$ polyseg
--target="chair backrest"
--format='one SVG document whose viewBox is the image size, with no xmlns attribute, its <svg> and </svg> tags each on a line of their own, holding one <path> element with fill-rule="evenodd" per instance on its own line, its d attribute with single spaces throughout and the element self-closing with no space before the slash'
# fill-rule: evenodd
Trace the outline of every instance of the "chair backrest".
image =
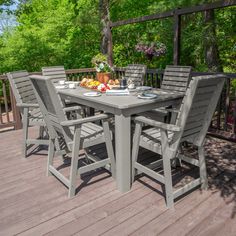
<svg viewBox="0 0 236 236">
<path fill-rule="evenodd" d="M 127 85 L 128 84 L 132 83 L 136 85 L 134 86 L 139 86 L 143 85 L 146 74 L 146 69 L 147 69 L 146 65 L 136 64 L 130 64 L 132 65 L 128 65 L 125 70 L 125 74 L 124 76 L 127 81 Z"/>
<path fill-rule="evenodd" d="M 64 66 L 52 66 L 50 67 L 43 67 L 42 70 L 42 75 L 45 76 L 49 76 L 51 77 L 53 82 L 56 83 L 60 80 L 66 80 L 66 75 Z"/>
<path fill-rule="evenodd" d="M 66 143 L 71 142 L 72 138 L 72 134 L 69 128 L 67 127 L 61 127 L 60 122 L 67 120 L 66 116 L 63 110 L 62 102 L 59 97 L 56 90 L 55 86 L 53 84 L 52 78 L 48 76 L 32 75 L 29 76 L 31 83 L 32 81 L 33 89 L 34 91 L 40 107 L 40 109 L 44 117 L 45 122 L 48 129 L 49 134 L 51 138 L 54 138 L 59 136 L 63 136 L 66 142 Z"/>
<path fill-rule="evenodd" d="M 7 73 L 7 76 L 9 80 L 11 88 L 15 97 L 17 104 L 28 103 L 32 103 L 36 104 L 38 103 L 35 95 L 33 89 L 32 85 L 29 78 L 29 73 L 26 71 L 18 71 L 14 72 L 11 72 Z"/>
<path fill-rule="evenodd" d="M 223 88 L 226 76 L 221 74 L 216 75 L 199 76 L 192 79 L 188 88 L 182 104 L 180 110 L 180 112 L 175 123 L 182 128 L 181 133 L 176 135 L 176 136 L 180 135 L 180 142 L 187 141 L 196 145 L 199 146 L 203 145 L 204 140 L 211 121 L 212 117 L 214 113 L 220 96 Z"/>
<path fill-rule="evenodd" d="M 164 72 L 163 79 L 161 85 L 161 89 L 172 90 L 172 91 L 183 92 L 185 93 L 189 84 L 191 77 L 191 70 L 192 70 L 191 66 L 179 66 L 167 65 Z"/>
</svg>

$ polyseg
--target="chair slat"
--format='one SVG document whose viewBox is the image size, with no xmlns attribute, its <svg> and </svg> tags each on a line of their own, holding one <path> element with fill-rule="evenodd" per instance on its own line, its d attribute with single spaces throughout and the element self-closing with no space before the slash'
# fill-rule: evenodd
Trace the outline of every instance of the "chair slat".
<svg viewBox="0 0 236 236">
<path fill-rule="evenodd" d="M 181 81 L 165 81 L 167 80 L 163 81 L 162 86 L 171 86 L 175 87 L 176 86 L 185 87 L 185 91 L 186 89 L 186 84 L 188 83 Z"/>
<path fill-rule="evenodd" d="M 26 81 L 18 83 L 15 84 L 15 86 L 17 89 L 20 88 L 28 86 L 30 86 L 30 81 L 29 80 L 27 81 L 26 79 Z"/>
<path fill-rule="evenodd" d="M 58 82 L 60 80 L 66 80 L 66 75 L 65 71 L 64 66 L 53 66 L 49 67 L 43 67 L 42 70 L 42 75 L 46 76 L 50 76 L 51 77 L 53 82 Z"/>
<path fill-rule="evenodd" d="M 186 88 L 184 87 L 168 86 L 165 85 L 161 87 L 163 90 L 168 90 L 181 92 L 185 92 L 186 90 Z"/>
<path fill-rule="evenodd" d="M 32 86 L 30 83 L 28 86 L 20 87 L 19 86 L 18 91 L 20 94 L 24 94 L 23 93 L 28 91 L 32 91 Z"/>
<path fill-rule="evenodd" d="M 177 81 L 184 82 L 188 83 L 189 81 L 188 82 L 189 78 L 190 77 L 186 77 L 172 76 L 165 76 L 164 81 Z"/>
<path fill-rule="evenodd" d="M 165 76 L 170 78 L 177 77 L 188 78 L 189 76 L 189 71 L 184 72 L 174 71 L 167 71 L 169 70 L 165 71 Z M 179 73 L 176 73 L 177 72 Z"/>
<path fill-rule="evenodd" d="M 168 71 L 172 72 L 170 71 L 181 72 L 190 72 L 191 71 L 191 67 L 189 66 L 181 66 L 167 65 L 165 70 Z"/>
<path fill-rule="evenodd" d="M 14 78 L 15 84 L 16 84 L 29 81 L 28 76 L 22 76 L 24 77 Z"/>
<path fill-rule="evenodd" d="M 10 72 L 12 76 L 12 79 L 16 81 L 19 79 L 19 81 L 22 77 L 24 80 L 25 76 L 27 78 L 29 74 L 28 73 L 27 71 L 17 71 L 13 72 Z"/>
</svg>

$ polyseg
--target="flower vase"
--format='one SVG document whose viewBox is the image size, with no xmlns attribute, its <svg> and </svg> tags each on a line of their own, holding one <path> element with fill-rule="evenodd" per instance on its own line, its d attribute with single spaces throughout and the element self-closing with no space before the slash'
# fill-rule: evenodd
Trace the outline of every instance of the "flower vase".
<svg viewBox="0 0 236 236">
<path fill-rule="evenodd" d="M 100 72 L 96 74 L 97 80 L 102 83 L 108 83 L 108 81 L 109 81 L 111 77 L 111 73 L 107 72 Z"/>
</svg>

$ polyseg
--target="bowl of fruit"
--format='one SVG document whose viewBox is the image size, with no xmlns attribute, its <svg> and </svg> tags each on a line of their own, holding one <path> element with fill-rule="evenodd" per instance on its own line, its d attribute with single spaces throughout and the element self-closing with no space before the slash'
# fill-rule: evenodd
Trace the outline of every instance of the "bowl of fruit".
<svg viewBox="0 0 236 236">
<path fill-rule="evenodd" d="M 80 84 L 80 86 L 91 89 L 96 90 L 102 92 L 106 92 L 104 91 L 109 90 L 113 88 L 114 87 L 116 87 L 120 85 L 119 80 L 113 80 L 111 79 L 107 82 L 109 83 L 102 83 L 94 79 L 83 78 Z"/>
</svg>

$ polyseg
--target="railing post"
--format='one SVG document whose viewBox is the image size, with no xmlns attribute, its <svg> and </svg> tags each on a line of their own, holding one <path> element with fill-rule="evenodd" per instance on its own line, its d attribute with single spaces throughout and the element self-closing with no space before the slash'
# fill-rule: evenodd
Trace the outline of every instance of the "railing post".
<svg viewBox="0 0 236 236">
<path fill-rule="evenodd" d="M 112 34 L 111 30 L 112 30 L 111 26 L 111 22 L 109 22 L 108 27 L 107 38 L 108 36 L 108 62 L 110 66 L 113 66 L 113 45 L 112 38 Z"/>
<path fill-rule="evenodd" d="M 173 57 L 173 61 L 174 65 L 178 65 L 180 60 L 180 46 L 181 30 L 181 15 L 176 12 L 174 12 L 174 40 Z"/>
</svg>

